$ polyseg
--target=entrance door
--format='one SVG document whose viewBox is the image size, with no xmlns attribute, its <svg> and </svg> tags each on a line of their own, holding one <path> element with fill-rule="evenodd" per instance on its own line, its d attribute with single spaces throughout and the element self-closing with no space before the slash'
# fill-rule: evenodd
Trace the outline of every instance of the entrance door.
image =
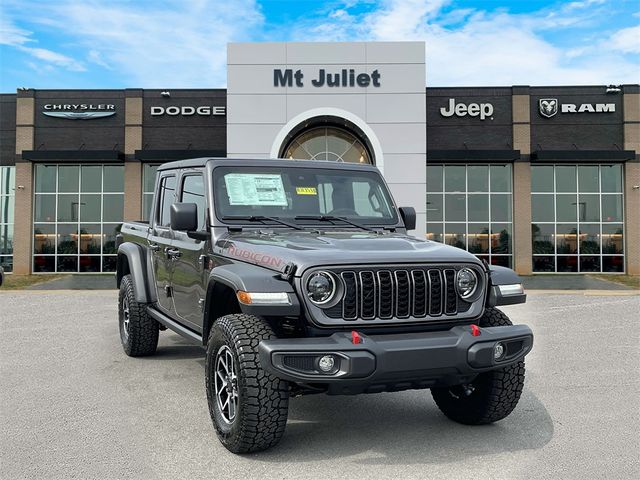
<svg viewBox="0 0 640 480">
<path fill-rule="evenodd" d="M 170 227 L 170 207 L 175 201 L 176 177 L 173 173 L 161 177 L 159 181 L 158 197 L 156 203 L 153 225 L 148 240 L 153 266 L 158 302 L 161 309 L 168 313 L 173 312 L 172 292 L 171 283 L 173 271 L 173 261 L 166 251 L 172 247 L 173 233 Z"/>
</svg>

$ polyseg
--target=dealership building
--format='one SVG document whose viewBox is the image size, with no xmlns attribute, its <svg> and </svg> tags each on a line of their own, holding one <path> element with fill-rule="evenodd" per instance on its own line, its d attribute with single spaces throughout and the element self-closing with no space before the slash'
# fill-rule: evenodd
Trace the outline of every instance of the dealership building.
<svg viewBox="0 0 640 480">
<path fill-rule="evenodd" d="M 509 266 L 521 273 L 640 273 L 640 85 L 600 86 L 527 86 L 430 88 L 423 42 L 367 42 L 363 43 L 244 43 L 228 45 L 227 89 L 183 89 L 51 90 L 20 89 L 14 94 L 0 94 L 0 265 L 15 273 L 108 272 L 115 271 L 115 237 L 123 220 L 135 220 L 148 217 L 157 165 L 170 161 L 201 156 L 248 158 L 297 158 L 374 164 L 381 170 L 399 206 L 413 206 L 417 213 L 417 236 L 463 248 L 494 264 Z"/>
</svg>

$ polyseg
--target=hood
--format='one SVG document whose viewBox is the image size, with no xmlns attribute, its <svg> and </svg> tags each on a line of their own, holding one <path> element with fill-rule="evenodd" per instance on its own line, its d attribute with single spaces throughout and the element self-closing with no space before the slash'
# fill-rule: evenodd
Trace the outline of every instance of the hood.
<svg viewBox="0 0 640 480">
<path fill-rule="evenodd" d="M 278 230 L 268 231 L 247 230 L 240 232 L 226 232 L 217 239 L 213 248 L 214 253 L 233 260 L 256 264 L 277 271 L 282 271 L 288 263 L 295 263 L 298 275 L 310 267 L 336 265 L 414 263 L 456 263 L 463 262 L 481 264 L 475 256 L 463 250 L 436 242 L 420 239 L 400 233 L 379 233 L 362 231 L 304 231 Z"/>
</svg>

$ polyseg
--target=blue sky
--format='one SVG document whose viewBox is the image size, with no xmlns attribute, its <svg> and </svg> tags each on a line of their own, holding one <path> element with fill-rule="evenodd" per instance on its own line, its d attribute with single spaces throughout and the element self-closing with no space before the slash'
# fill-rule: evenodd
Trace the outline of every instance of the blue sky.
<svg viewBox="0 0 640 480">
<path fill-rule="evenodd" d="M 629 0 L 521 1 L 399 0 L 354 0 L 323 2 L 312 0 L 138 0 L 58 0 L 54 1 L 0 0 L 0 92 L 14 92 L 17 87 L 46 88 L 159 88 L 226 87 L 226 43 L 232 41 L 325 41 L 422 40 L 426 42 L 427 82 L 428 86 L 613 84 L 640 82 L 640 2 Z"/>
</svg>

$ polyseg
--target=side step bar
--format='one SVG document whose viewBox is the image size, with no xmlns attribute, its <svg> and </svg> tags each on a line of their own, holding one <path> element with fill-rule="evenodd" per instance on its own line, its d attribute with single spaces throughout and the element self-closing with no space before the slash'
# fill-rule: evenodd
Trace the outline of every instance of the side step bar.
<svg viewBox="0 0 640 480">
<path fill-rule="evenodd" d="M 150 306 L 147 306 L 147 313 L 157 321 L 163 325 L 170 329 L 176 333 L 190 340 L 197 342 L 202 346 L 202 336 L 195 332 L 176 322 L 164 314 Z"/>
</svg>

